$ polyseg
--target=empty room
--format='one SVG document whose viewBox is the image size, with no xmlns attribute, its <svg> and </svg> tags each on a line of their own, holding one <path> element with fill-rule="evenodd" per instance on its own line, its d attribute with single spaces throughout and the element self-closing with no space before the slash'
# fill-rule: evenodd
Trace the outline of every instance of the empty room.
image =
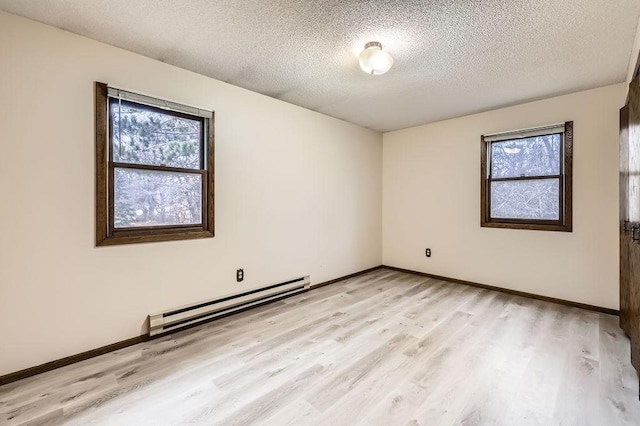
<svg viewBox="0 0 640 426">
<path fill-rule="evenodd" d="M 217 0 L 0 0 L 0 425 L 404 425 L 599 426 L 640 425 L 640 0 L 221 1 Z"/>
</svg>

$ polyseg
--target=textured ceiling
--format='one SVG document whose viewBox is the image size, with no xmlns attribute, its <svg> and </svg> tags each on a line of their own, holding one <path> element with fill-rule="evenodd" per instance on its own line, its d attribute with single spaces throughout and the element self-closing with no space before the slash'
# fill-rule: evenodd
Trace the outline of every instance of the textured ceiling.
<svg viewBox="0 0 640 426">
<path fill-rule="evenodd" d="M 380 131 L 389 131 L 531 100 L 624 81 L 640 12 L 640 0 L 411 0 L 407 1 L 321 0 L 182 0 L 0 0 L 0 9 L 52 25 L 270 96 Z M 368 76 L 358 68 L 357 55 L 365 43 L 379 40 L 396 61 L 391 71 L 381 76 Z"/>
</svg>

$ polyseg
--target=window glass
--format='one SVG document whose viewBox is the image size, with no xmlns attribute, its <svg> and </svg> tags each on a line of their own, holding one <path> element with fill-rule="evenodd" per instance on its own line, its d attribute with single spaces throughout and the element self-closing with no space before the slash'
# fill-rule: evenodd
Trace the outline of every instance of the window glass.
<svg viewBox="0 0 640 426">
<path fill-rule="evenodd" d="M 523 180 L 497 181 L 491 182 L 491 218 L 529 219 L 542 220 L 559 220 L 560 202 L 560 190 L 559 179 L 538 179 L 534 180 Z"/>
<path fill-rule="evenodd" d="M 186 118 L 172 114 L 159 112 L 134 103 L 113 99 L 110 108 L 112 123 L 113 157 L 114 162 L 196 169 L 200 169 L 202 126 L 201 121 Z"/>
<path fill-rule="evenodd" d="M 114 186 L 114 224 L 115 228 L 150 226 L 185 225 L 200 224 L 202 220 L 202 176 L 198 174 L 116 168 Z"/>
<path fill-rule="evenodd" d="M 502 141 L 491 143 L 491 178 L 498 178 L 536 176 L 560 175 L 561 166 L 561 150 L 562 138 L 560 134 L 553 134 L 528 138 Z"/>
</svg>

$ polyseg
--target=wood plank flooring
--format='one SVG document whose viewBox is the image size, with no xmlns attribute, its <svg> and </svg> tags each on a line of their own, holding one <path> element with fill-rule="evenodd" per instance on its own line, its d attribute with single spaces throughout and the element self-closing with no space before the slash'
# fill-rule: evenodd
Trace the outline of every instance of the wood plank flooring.
<svg viewBox="0 0 640 426">
<path fill-rule="evenodd" d="M 618 317 L 382 269 L 189 330 L 121 350 L 0 387 L 0 424 L 131 425 L 433 425 L 558 425 L 595 426 L 640 425 L 637 376 L 630 363 L 629 341 L 618 327 Z"/>
</svg>

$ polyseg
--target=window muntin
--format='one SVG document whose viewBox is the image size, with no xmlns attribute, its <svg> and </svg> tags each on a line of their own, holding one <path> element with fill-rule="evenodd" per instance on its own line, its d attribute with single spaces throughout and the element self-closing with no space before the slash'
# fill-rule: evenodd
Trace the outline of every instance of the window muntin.
<svg viewBox="0 0 640 426">
<path fill-rule="evenodd" d="M 528 130 L 483 136 L 482 163 L 483 178 L 482 185 L 482 226 L 505 227 L 528 229 L 571 230 L 571 182 L 572 122 Z"/>
<path fill-rule="evenodd" d="M 213 113 L 198 109 L 111 88 L 96 82 L 96 152 L 97 156 L 96 219 L 96 243 L 100 245 L 213 237 Z"/>
</svg>

